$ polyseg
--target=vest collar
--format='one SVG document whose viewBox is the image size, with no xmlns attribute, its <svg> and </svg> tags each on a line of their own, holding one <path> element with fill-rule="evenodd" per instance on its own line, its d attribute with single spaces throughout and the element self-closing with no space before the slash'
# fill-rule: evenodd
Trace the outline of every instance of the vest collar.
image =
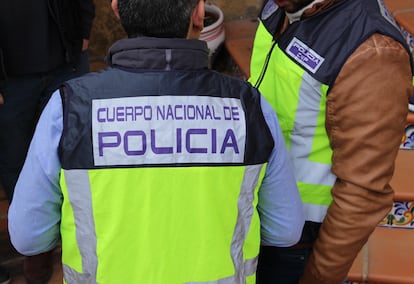
<svg viewBox="0 0 414 284">
<path fill-rule="evenodd" d="M 312 7 L 316 4 L 322 2 L 326 1 L 324 0 L 315 0 L 300 10 L 296 12 L 292 13 L 287 13 L 286 11 L 286 17 L 287 15 L 290 24 L 296 21 L 299 21 L 306 10 Z"/>
<path fill-rule="evenodd" d="M 182 39 L 176 38 L 170 39 L 158 38 L 140 37 L 138 38 L 122 39 L 113 44 L 108 53 L 106 60 L 108 65 L 112 67 L 118 67 L 132 69 L 159 70 L 187 70 L 204 69 L 208 68 L 208 50 L 207 45 L 204 41 L 189 39 Z"/>
</svg>

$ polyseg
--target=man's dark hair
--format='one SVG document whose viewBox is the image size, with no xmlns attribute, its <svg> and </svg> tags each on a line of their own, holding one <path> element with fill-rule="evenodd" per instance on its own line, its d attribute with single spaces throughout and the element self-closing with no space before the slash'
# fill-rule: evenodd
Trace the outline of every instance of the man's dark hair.
<svg viewBox="0 0 414 284">
<path fill-rule="evenodd" d="M 194 8 L 199 1 L 197 0 L 118 0 L 118 9 L 122 25 L 129 38 L 143 36 L 165 38 L 185 38 L 187 35 L 189 27 L 191 14 Z"/>
</svg>

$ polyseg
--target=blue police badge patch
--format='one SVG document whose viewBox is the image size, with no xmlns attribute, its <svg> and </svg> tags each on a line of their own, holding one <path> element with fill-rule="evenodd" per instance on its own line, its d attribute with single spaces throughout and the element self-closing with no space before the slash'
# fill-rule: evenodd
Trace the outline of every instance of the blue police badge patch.
<svg viewBox="0 0 414 284">
<path fill-rule="evenodd" d="M 295 36 L 288 45 L 287 52 L 292 58 L 303 66 L 308 70 L 313 73 L 317 71 L 324 61 L 324 58 L 316 52 L 310 48 L 304 43 L 297 38 Z"/>
</svg>

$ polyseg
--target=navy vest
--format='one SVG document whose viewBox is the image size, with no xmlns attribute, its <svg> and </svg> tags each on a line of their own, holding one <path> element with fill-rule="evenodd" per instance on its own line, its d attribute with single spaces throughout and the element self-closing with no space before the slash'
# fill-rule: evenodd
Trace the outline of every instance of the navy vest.
<svg viewBox="0 0 414 284">
<path fill-rule="evenodd" d="M 154 122 L 146 131 L 145 135 L 149 140 L 152 136 L 158 135 L 158 128 L 165 125 L 179 129 L 184 124 L 186 119 L 183 115 L 205 117 L 203 123 L 206 119 L 210 119 L 209 137 L 204 129 L 187 131 L 187 140 L 190 135 L 215 139 L 214 128 L 223 129 L 222 125 L 231 120 L 237 120 L 242 111 L 244 115 L 245 140 L 243 147 L 244 160 L 227 164 L 232 165 L 248 165 L 261 164 L 267 162 L 274 145 L 273 139 L 262 112 L 260 104 L 260 95 L 249 83 L 208 70 L 190 71 L 142 71 L 130 72 L 115 68 L 111 68 L 99 73 L 92 73 L 80 78 L 74 79 L 66 83 L 63 94 L 64 116 L 64 129 L 60 144 L 60 156 L 63 169 L 87 169 L 100 168 L 96 163 L 96 148 L 94 155 L 93 128 L 96 113 L 93 109 L 93 101 L 112 101 L 119 97 L 124 107 L 120 108 L 100 109 L 102 126 L 105 127 L 105 120 L 113 120 L 115 115 L 118 120 L 131 119 L 135 116 L 141 115 L 142 123 L 137 122 L 132 126 L 137 128 L 136 134 L 142 133 L 138 131 L 142 125 L 153 118 Z M 151 111 L 149 103 L 147 109 L 134 105 L 128 105 L 127 100 L 133 101 L 143 97 L 149 102 L 163 100 L 163 96 L 171 97 L 170 102 L 176 100 L 185 101 L 186 96 L 193 105 L 187 106 L 187 113 L 184 113 L 186 107 L 185 103 L 168 109 L 165 105 L 156 110 L 153 103 Z M 185 143 L 186 135 L 184 131 L 173 133 L 176 137 L 171 137 L 172 142 L 180 145 L 174 151 L 189 153 L 193 151 L 203 152 L 202 148 L 190 149 Z M 106 139 L 104 151 L 112 147 L 125 148 L 125 145 L 113 145 L 109 143 L 118 143 L 116 136 Z M 171 148 L 157 148 L 152 145 L 145 145 L 146 149 L 160 155 L 164 152 L 171 152 Z M 222 97 L 227 102 L 236 99 L 240 107 L 236 109 L 229 103 L 224 111 L 220 101 Z M 189 164 L 174 163 L 162 166 L 188 166 Z M 194 106 L 198 101 L 205 102 L 197 111 Z M 223 167 L 223 163 L 211 163 L 207 162 L 200 165 L 219 165 Z M 142 167 L 155 165 L 137 164 L 127 167 Z M 220 145 L 213 149 L 214 154 L 220 152 Z M 238 129 L 231 129 L 230 134 L 237 133 Z M 216 104 L 208 110 L 210 101 Z M 135 148 L 135 152 L 131 150 L 128 154 L 140 153 Z M 203 113 L 194 114 L 202 108 L 204 108 Z M 229 144 L 236 142 L 229 137 Z M 216 112 L 218 108 L 222 109 L 220 114 Z M 179 115 L 170 112 L 179 111 Z M 189 163 L 193 165 L 198 163 Z"/>
<path fill-rule="evenodd" d="M 327 85 L 332 86 L 340 70 L 350 55 L 367 39 L 375 33 L 386 35 L 401 43 L 410 54 L 409 48 L 394 20 L 389 14 L 381 0 L 337 0 L 329 7 L 315 15 L 300 20 L 289 25 L 286 30 L 279 37 L 277 35 L 285 19 L 285 11 L 274 4 L 273 0 L 268 0 L 261 12 L 260 18 L 269 33 L 273 35 L 280 48 L 295 62 L 301 66 L 312 76 L 317 80 Z M 414 74 L 414 66 L 410 55 L 412 69 Z"/>
</svg>

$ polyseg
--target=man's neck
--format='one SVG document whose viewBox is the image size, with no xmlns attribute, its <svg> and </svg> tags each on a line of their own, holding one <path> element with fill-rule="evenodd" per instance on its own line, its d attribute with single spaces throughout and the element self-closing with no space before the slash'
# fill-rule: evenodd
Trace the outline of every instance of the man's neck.
<svg viewBox="0 0 414 284">
<path fill-rule="evenodd" d="M 305 10 L 313 6 L 314 4 L 325 1 L 326 0 L 315 0 L 303 8 L 296 12 L 292 13 L 287 13 L 286 11 L 286 16 L 288 17 L 289 21 L 290 24 L 296 21 L 300 20 Z"/>
</svg>

